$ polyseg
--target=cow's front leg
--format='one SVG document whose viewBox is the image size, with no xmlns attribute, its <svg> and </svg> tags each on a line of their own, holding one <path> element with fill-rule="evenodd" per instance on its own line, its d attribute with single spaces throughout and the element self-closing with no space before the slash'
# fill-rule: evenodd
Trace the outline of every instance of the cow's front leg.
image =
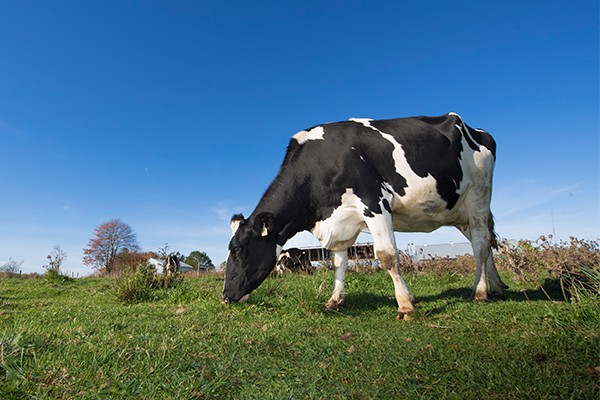
<svg viewBox="0 0 600 400">
<path fill-rule="evenodd" d="M 344 279 L 347 263 L 347 250 L 342 252 L 333 252 L 333 262 L 335 270 L 334 275 L 334 285 L 333 292 L 330 298 L 326 304 L 326 308 L 329 310 L 338 310 L 339 307 L 345 305 L 344 294 L 345 296 L 344 287 Z"/>
</svg>

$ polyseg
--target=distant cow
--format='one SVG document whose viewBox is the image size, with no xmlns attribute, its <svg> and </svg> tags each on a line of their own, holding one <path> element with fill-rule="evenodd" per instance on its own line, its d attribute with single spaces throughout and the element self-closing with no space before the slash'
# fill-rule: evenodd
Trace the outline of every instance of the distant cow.
<svg viewBox="0 0 600 400">
<path fill-rule="evenodd" d="M 309 273 L 313 270 L 309 261 L 308 254 L 304 251 L 297 248 L 289 248 L 291 249 L 284 250 L 279 254 L 275 269 L 276 273 L 284 273 L 285 271 L 298 272 L 307 272 Z"/>
<path fill-rule="evenodd" d="M 491 248 L 496 245 L 493 217 L 490 211 L 493 172 L 496 155 L 496 142 L 487 132 L 469 127 L 457 114 L 451 113 L 437 117 L 419 117 L 383 120 L 359 119 L 321 125 L 296 133 L 291 139 L 281 169 L 248 219 L 236 214 L 231 221 L 233 235 L 230 242 L 223 293 L 224 303 L 246 301 L 251 292 L 260 285 L 273 269 L 282 246 L 299 231 L 309 230 L 319 239 L 323 247 L 332 251 L 335 270 L 335 281 L 332 295 L 326 305 L 330 310 L 344 304 L 344 278 L 347 262 L 347 251 L 363 228 L 372 233 L 375 253 L 383 269 L 388 271 L 394 283 L 399 320 L 414 310 L 415 300 L 400 274 L 399 260 L 394 231 L 415 232 L 430 232 L 442 226 L 455 226 L 471 241 L 476 261 L 476 273 L 472 297 L 484 302 L 491 297 L 502 297 L 505 287 L 494 265 Z"/>
<path fill-rule="evenodd" d="M 179 260 L 177 255 L 173 254 L 169 254 L 166 259 L 164 264 L 163 273 L 167 275 L 173 275 L 178 273 L 180 269 L 180 265 Z"/>
</svg>

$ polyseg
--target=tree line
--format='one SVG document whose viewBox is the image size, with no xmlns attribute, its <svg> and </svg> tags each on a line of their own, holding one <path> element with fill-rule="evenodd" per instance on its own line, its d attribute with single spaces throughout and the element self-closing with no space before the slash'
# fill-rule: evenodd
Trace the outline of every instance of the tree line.
<svg viewBox="0 0 600 400">
<path fill-rule="evenodd" d="M 142 251 L 138 243 L 136 234 L 131 226 L 119 219 L 112 219 L 96 227 L 87 247 L 84 250 L 83 264 L 91 267 L 101 274 L 111 274 L 131 270 L 135 270 L 137 266 L 151 258 L 165 259 L 170 255 L 175 255 L 179 261 L 191 265 L 194 271 L 207 271 L 214 270 L 215 266 L 210 258 L 205 252 L 195 250 L 186 256 L 178 252 L 170 252 L 170 246 L 166 244 L 156 252 L 150 251 Z M 55 245 L 47 258 L 49 264 L 42 266 L 48 273 L 60 274 L 62 263 L 67 259 L 67 254 L 59 245 Z M 19 261 L 9 258 L 7 262 L 0 265 L 0 273 L 18 273 L 24 260 Z"/>
<path fill-rule="evenodd" d="M 165 259 L 168 255 L 173 254 L 182 262 L 189 264 L 196 271 L 214 270 L 215 266 L 210 258 L 204 251 L 193 251 L 187 256 L 177 252 L 169 252 L 168 243 L 157 252 L 147 251 L 142 251 L 138 243 L 136 234 L 131 226 L 119 219 L 112 219 L 96 227 L 88 245 L 84 250 L 83 264 L 90 266 L 102 274 L 110 274 L 135 269 L 140 264 L 151 258 Z"/>
<path fill-rule="evenodd" d="M 193 251 L 187 256 L 178 252 L 170 252 L 168 243 L 157 252 L 149 251 L 142 251 L 138 243 L 136 234 L 132 227 L 119 219 L 112 219 L 95 228 L 93 235 L 84 251 L 83 264 L 90 266 L 100 274 L 110 274 L 130 270 L 135 270 L 139 264 L 146 262 L 149 258 L 165 259 L 172 254 L 176 256 L 179 261 L 191 265 L 194 271 L 207 271 L 214 270 L 215 266 L 209 256 L 203 251 Z M 67 259 L 67 254 L 59 245 L 55 245 L 47 258 L 49 263 L 42 267 L 49 273 L 60 274 L 62 263 Z M 17 261 L 9 257 L 8 261 L 0 265 L 0 273 L 18 274 L 24 260 Z"/>
</svg>

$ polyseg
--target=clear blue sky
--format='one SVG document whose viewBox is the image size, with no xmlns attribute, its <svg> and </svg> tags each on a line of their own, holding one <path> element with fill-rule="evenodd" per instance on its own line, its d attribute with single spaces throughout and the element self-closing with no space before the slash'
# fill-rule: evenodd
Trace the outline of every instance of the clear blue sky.
<svg viewBox="0 0 600 400">
<path fill-rule="evenodd" d="M 289 139 L 298 130 L 324 122 L 360 117 L 385 118 L 458 112 L 470 125 L 491 131 L 499 145 L 492 207 L 501 237 L 534 239 L 555 229 L 558 237 L 600 238 L 599 91 L 599 12 L 597 0 L 567 1 L 301 1 L 22 1 L 0 1 L 0 264 L 11 258 L 24 261 L 22 270 L 43 272 L 46 256 L 57 243 L 69 254 L 64 269 L 84 275 L 92 271 L 82 265 L 82 252 L 97 225 L 118 217 L 133 227 L 143 250 L 156 250 L 165 244 L 187 255 L 192 250 L 206 251 L 217 265 L 225 259 L 230 234 L 229 219 L 234 212 L 249 214 L 278 170 Z M 432 234 L 398 235 L 398 246 L 464 240 L 450 228 Z"/>
</svg>

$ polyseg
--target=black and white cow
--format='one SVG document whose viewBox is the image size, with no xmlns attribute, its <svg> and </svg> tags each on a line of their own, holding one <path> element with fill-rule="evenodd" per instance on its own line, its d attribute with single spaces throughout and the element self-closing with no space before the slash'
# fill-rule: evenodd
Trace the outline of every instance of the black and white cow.
<svg viewBox="0 0 600 400">
<path fill-rule="evenodd" d="M 332 251 L 335 270 L 333 292 L 326 306 L 333 310 L 344 303 L 344 278 L 347 261 L 347 250 L 355 241 L 361 230 L 365 228 L 371 232 L 376 255 L 393 280 L 399 320 L 414 310 L 415 300 L 399 273 L 399 261 L 394 232 L 430 232 L 442 226 L 455 226 L 471 241 L 476 261 L 476 274 L 472 297 L 485 302 L 491 297 L 502 297 L 505 286 L 496 270 L 491 249 L 496 243 L 490 204 L 496 148 L 495 140 L 486 131 L 470 128 L 455 112 L 437 117 L 419 117 L 382 120 L 358 119 L 321 125 L 299 132 L 290 140 L 285 158 L 278 174 L 248 219 L 236 214 L 231 221 L 233 235 L 230 242 L 223 293 L 224 302 L 244 302 L 273 270 L 282 245 L 297 232 L 309 229 L 320 241 L 322 246 Z"/>
<path fill-rule="evenodd" d="M 166 275 L 173 275 L 177 274 L 180 270 L 180 264 L 178 256 L 172 253 L 167 256 L 167 257 L 164 263 L 163 272 Z"/>
<path fill-rule="evenodd" d="M 300 249 L 296 248 L 291 248 L 284 250 L 279 254 L 275 268 L 276 273 L 283 273 L 287 271 L 296 272 L 311 272 L 311 267 L 308 256 L 306 252 Z"/>
</svg>

